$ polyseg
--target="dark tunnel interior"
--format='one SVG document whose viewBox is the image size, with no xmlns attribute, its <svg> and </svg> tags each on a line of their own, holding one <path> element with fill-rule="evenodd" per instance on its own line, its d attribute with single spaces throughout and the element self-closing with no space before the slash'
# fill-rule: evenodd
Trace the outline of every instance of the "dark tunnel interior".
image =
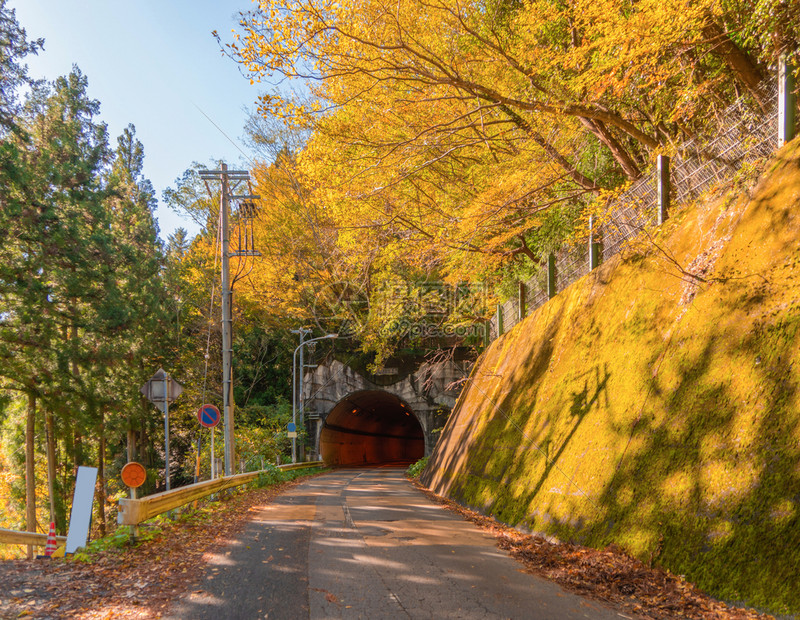
<svg viewBox="0 0 800 620">
<path fill-rule="evenodd" d="M 393 463 L 412 463 L 424 456 L 425 446 L 423 431 L 419 422 L 412 411 L 395 395 L 379 390 L 366 390 L 351 394 L 337 403 L 328 415 L 320 435 L 320 453 L 323 461 L 329 465 L 384 464 Z"/>
</svg>

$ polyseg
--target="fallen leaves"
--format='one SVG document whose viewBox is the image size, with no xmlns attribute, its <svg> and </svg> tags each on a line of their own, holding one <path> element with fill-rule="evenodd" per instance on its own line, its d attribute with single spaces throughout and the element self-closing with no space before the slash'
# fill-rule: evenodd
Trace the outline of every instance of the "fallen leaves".
<svg viewBox="0 0 800 620">
<path fill-rule="evenodd" d="M 251 507 L 266 504 L 296 481 L 234 497 L 204 521 L 176 522 L 166 527 L 158 537 L 133 547 L 109 550 L 89 564 L 66 560 L 0 561 L 0 617 L 65 618 L 92 619 L 102 618 L 139 619 L 160 617 L 178 597 L 189 592 L 204 593 L 199 581 L 205 554 L 217 549 L 248 521 Z M 566 589 L 609 604 L 642 618 L 741 619 L 770 618 L 750 610 L 734 608 L 708 597 L 679 576 L 648 567 L 614 547 L 598 550 L 567 544 L 550 542 L 540 537 L 526 535 L 419 487 L 431 499 L 495 535 L 499 547 L 507 551 L 524 565 L 526 570 L 554 581 Z M 329 603 L 341 605 L 341 601 L 332 593 L 320 590 Z M 275 561 L 271 554 L 264 562 Z"/>
<path fill-rule="evenodd" d="M 334 594 L 327 590 L 318 588 L 309 588 L 309 590 L 315 591 L 323 594 L 327 602 L 338 605 L 340 604 L 340 599 Z"/>
<path fill-rule="evenodd" d="M 253 507 L 269 503 L 273 498 L 300 481 L 291 481 L 233 496 L 218 509 L 198 519 L 179 519 L 168 525 L 154 538 L 131 547 L 109 549 L 85 563 L 61 559 L 16 560 L 0 561 L 0 619 L 17 617 L 94 619 L 107 618 L 132 619 L 158 618 L 179 596 L 198 586 L 204 554 L 220 547 L 252 517 L 250 511 Z"/>
<path fill-rule="evenodd" d="M 673 618 L 733 620 L 768 619 L 773 617 L 751 610 L 732 607 L 706 595 L 684 579 L 657 568 L 651 568 L 624 553 L 613 545 L 603 551 L 565 543 L 555 543 L 538 536 L 524 534 L 491 518 L 461 506 L 451 500 L 437 495 L 415 482 L 416 487 L 431 500 L 460 515 L 465 519 L 490 532 L 495 536 L 499 547 L 524 564 L 528 571 L 553 581 L 566 589 L 596 600 L 602 601 L 641 617 L 660 620 Z"/>
</svg>

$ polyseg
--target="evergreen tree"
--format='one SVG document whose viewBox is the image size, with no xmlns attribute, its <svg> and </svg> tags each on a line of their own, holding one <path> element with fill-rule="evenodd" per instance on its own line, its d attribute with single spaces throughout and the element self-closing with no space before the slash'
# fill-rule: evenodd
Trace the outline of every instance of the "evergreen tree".
<svg viewBox="0 0 800 620">
<path fill-rule="evenodd" d="M 2 389 L 13 389 L 28 396 L 28 467 L 33 462 L 37 407 L 45 413 L 50 439 L 50 454 L 61 451 L 67 459 L 60 459 L 66 485 L 56 508 L 59 530 L 64 531 L 64 497 L 69 496 L 72 468 L 90 461 L 100 467 L 99 524 L 104 525 L 106 463 L 122 456 L 124 431 L 137 422 L 144 436 L 158 425 L 157 413 L 144 407 L 138 388 L 158 364 L 158 332 L 168 329 L 164 312 L 166 293 L 161 277 L 162 253 L 152 212 L 156 202 L 151 184 L 142 177 L 143 148 L 130 125 L 120 138 L 113 158 L 108 145 L 105 125 L 95 121 L 100 104 L 88 97 L 87 80 L 76 67 L 69 76 L 57 79 L 50 87 L 35 87 L 17 122 L 19 129 L 3 143 L 3 184 L 0 226 L 8 235 L 0 251 L 0 375 Z M 33 505 L 31 481 L 29 475 L 28 504 Z M 110 452 L 108 438 L 114 438 Z"/>
<path fill-rule="evenodd" d="M 76 68 L 69 76 L 57 79 L 52 88 L 36 87 L 4 145 L 6 182 L 3 195 L 2 226 L 8 236 L 2 250 L 0 285 L 4 311 L 0 332 L 0 372 L 6 385 L 26 393 L 28 402 L 27 438 L 28 506 L 33 504 L 32 462 L 35 458 L 32 437 L 36 427 L 36 404 L 48 414 L 56 414 L 69 437 L 65 444 L 75 466 L 82 463 L 86 423 L 95 410 L 97 384 L 95 377 L 85 371 L 88 361 L 104 352 L 87 336 L 108 313 L 105 303 L 106 281 L 98 277 L 111 251 L 99 175 L 108 157 L 105 127 L 92 121 L 100 105 L 86 96 L 87 80 Z"/>
<path fill-rule="evenodd" d="M 15 10 L 7 8 L 7 0 L 0 0 L 0 137 L 16 124 L 16 117 L 19 111 L 17 91 L 20 86 L 32 83 L 27 73 L 27 66 L 22 62 L 25 56 L 31 53 L 35 54 L 43 47 L 43 39 L 28 41 L 25 31 L 16 20 Z"/>
<path fill-rule="evenodd" d="M 118 138 L 117 147 L 108 180 L 109 198 L 107 205 L 110 211 L 115 247 L 115 267 L 120 311 L 124 313 L 124 325 L 115 344 L 118 348 L 117 363 L 113 366 L 115 391 L 119 400 L 129 405 L 123 410 L 117 407 L 113 418 L 109 420 L 111 435 L 118 438 L 127 437 L 128 443 L 139 448 L 138 458 L 148 465 L 155 465 L 155 453 L 145 446 L 153 444 L 147 439 L 160 431 L 160 419 L 156 410 L 139 396 L 138 389 L 159 365 L 170 366 L 164 359 L 170 357 L 169 347 L 164 346 L 165 336 L 172 332 L 170 304 L 163 274 L 164 258 L 154 214 L 156 201 L 152 185 L 143 175 L 144 147 L 135 135 L 135 126 L 129 125 Z M 116 451 L 117 465 L 123 465 L 122 449 Z"/>
<path fill-rule="evenodd" d="M 184 228 L 180 227 L 168 237 L 167 252 L 168 256 L 179 260 L 184 257 L 190 246 L 190 242 L 188 238 L 188 233 Z"/>
</svg>

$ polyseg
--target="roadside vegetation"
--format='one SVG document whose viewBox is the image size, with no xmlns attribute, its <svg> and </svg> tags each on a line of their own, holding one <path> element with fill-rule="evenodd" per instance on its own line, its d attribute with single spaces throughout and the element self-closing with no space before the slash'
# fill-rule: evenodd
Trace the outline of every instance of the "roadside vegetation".
<svg viewBox="0 0 800 620">
<path fill-rule="evenodd" d="M 410 466 L 409 466 L 406 472 L 406 476 L 411 479 L 414 480 L 418 479 L 427 464 L 429 457 L 424 457 Z"/>
<path fill-rule="evenodd" d="M 139 495 L 165 490 L 165 460 L 169 458 L 172 488 L 210 477 L 210 432 L 200 428 L 195 414 L 203 403 L 221 403 L 219 274 L 205 244 L 216 233 L 207 231 L 192 241 L 181 228 L 163 242 L 153 215 L 158 199 L 143 172 L 145 149 L 130 124 L 117 139 L 109 136 L 101 117 L 101 103 L 91 97 L 91 79 L 77 68 L 51 83 L 33 81 L 24 62 L 30 54 L 43 53 L 42 42 L 24 30 L 5 0 L 0 0 L 0 309 L 0 527 L 47 533 L 52 520 L 58 534 L 66 534 L 76 468 L 83 464 L 98 467 L 93 538 L 114 531 L 116 501 L 128 493 L 118 474 L 130 457 L 145 465 L 148 475 Z M 269 310 L 242 302 L 236 309 L 237 326 L 234 343 L 237 455 L 234 470 L 290 460 L 291 446 L 285 427 L 291 419 L 291 352 L 296 343 L 288 322 L 278 325 L 265 320 Z M 185 387 L 182 395 L 170 408 L 170 454 L 165 456 L 163 415 L 140 395 L 139 389 L 160 366 Z M 203 189 L 193 199 L 208 208 L 220 200 Z M 223 456 L 222 433 L 217 432 L 216 458 Z M 2 546 L 0 557 L 18 553 L 16 548 Z M 165 197 L 170 204 L 179 202 L 174 190 Z"/>
</svg>

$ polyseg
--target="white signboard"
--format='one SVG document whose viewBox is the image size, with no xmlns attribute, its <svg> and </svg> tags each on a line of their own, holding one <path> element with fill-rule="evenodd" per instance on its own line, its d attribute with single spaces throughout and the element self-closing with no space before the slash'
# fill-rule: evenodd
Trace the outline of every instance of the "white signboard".
<svg viewBox="0 0 800 620">
<path fill-rule="evenodd" d="M 86 546 L 91 522 L 93 502 L 98 469 L 94 467 L 80 466 L 77 474 L 65 551 L 68 554 L 74 553 L 78 548 Z"/>
</svg>

